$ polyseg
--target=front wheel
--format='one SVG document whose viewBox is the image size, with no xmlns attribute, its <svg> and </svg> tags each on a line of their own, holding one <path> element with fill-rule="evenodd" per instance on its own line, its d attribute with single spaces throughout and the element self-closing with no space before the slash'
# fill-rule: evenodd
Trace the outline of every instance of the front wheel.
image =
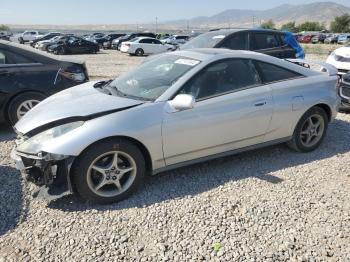
<svg viewBox="0 0 350 262">
<path fill-rule="evenodd" d="M 8 116 L 9 122 L 13 125 L 14 125 L 30 110 L 38 104 L 43 100 L 46 98 L 42 95 L 37 93 L 28 92 L 19 95 L 12 100 L 9 104 L 8 109 Z"/>
<path fill-rule="evenodd" d="M 127 140 L 117 139 L 110 139 L 96 143 L 86 150 L 77 160 L 72 171 L 73 181 L 80 196 L 84 199 L 99 203 L 110 203 L 119 201 L 126 198 L 134 192 L 142 184 L 145 174 L 145 161 L 141 152 L 137 146 Z"/>
<path fill-rule="evenodd" d="M 322 108 L 318 107 L 313 107 L 304 114 L 298 123 L 293 135 L 293 139 L 287 143 L 289 147 L 296 151 L 301 152 L 310 152 L 318 148 L 322 142 L 326 134 L 328 127 L 328 117 L 326 113 Z"/>
</svg>

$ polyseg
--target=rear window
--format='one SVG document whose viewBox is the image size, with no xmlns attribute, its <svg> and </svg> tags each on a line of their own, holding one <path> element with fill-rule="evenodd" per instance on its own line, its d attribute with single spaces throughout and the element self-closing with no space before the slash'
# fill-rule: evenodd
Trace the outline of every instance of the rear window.
<svg viewBox="0 0 350 262">
<path fill-rule="evenodd" d="M 286 80 L 302 77 L 302 75 L 284 68 L 267 63 L 262 62 L 258 61 L 257 64 L 261 72 L 264 83 L 268 83 Z"/>
<path fill-rule="evenodd" d="M 214 47 L 226 37 L 231 32 L 213 31 L 215 32 L 211 32 L 200 35 L 191 40 L 182 46 L 181 47 L 180 49 L 183 50 L 197 48 L 210 48 Z"/>
</svg>

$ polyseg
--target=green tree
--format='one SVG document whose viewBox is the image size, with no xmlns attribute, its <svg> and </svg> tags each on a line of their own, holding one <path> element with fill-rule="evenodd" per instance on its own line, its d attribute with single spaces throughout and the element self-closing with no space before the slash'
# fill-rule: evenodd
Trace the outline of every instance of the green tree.
<svg viewBox="0 0 350 262">
<path fill-rule="evenodd" d="M 272 19 L 269 20 L 261 24 L 261 28 L 268 29 L 274 29 L 275 27 L 275 25 L 273 21 L 272 20 Z"/>
<path fill-rule="evenodd" d="M 334 21 L 331 22 L 331 24 L 330 28 L 332 32 L 339 33 L 345 33 L 350 32 L 350 15 L 348 14 L 344 14 L 344 15 L 336 17 L 335 17 Z"/>
<path fill-rule="evenodd" d="M 11 29 L 6 25 L 1 24 L 0 27 L 0 31 L 8 31 Z"/>
<path fill-rule="evenodd" d="M 307 21 L 298 26 L 298 31 L 320 31 L 325 29 L 325 25 L 318 22 L 315 22 Z"/>
<path fill-rule="evenodd" d="M 281 27 L 281 30 L 283 30 L 295 33 L 298 32 L 298 28 L 295 23 L 295 21 L 291 22 L 289 22 L 285 24 L 284 23 Z"/>
</svg>

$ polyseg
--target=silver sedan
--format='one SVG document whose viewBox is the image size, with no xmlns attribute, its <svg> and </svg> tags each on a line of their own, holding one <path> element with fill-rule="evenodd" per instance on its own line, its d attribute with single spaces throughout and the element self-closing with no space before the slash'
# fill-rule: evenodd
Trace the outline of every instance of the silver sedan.
<svg viewBox="0 0 350 262">
<path fill-rule="evenodd" d="M 27 179 L 53 195 L 59 196 L 63 193 L 76 192 L 85 199 L 103 203 L 118 201 L 127 197 L 141 185 L 146 175 L 153 175 L 166 170 L 252 149 L 285 142 L 293 149 L 300 152 L 310 152 L 318 147 L 325 136 L 329 122 L 335 118 L 339 104 L 336 70 L 331 66 L 324 66 L 322 72 L 312 70 L 302 66 L 303 61 L 286 61 L 254 52 L 217 49 L 200 49 L 188 51 L 180 51 L 152 57 L 135 69 L 112 81 L 102 82 L 90 82 L 61 92 L 43 101 L 23 117 L 15 127 L 18 134 L 17 146 L 11 154 L 18 168 L 27 174 Z"/>
</svg>

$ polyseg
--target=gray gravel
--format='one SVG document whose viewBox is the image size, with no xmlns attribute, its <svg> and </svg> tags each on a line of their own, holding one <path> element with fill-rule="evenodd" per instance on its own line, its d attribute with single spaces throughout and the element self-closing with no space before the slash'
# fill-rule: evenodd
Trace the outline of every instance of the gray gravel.
<svg viewBox="0 0 350 262">
<path fill-rule="evenodd" d="M 332 123 L 325 141 L 319 150 L 309 154 L 294 153 L 282 145 L 236 155 L 173 171 L 148 180 L 144 188 L 131 198 L 121 203 L 107 206 L 91 205 L 71 196 L 52 202 L 34 199 L 30 195 L 33 189 L 23 185 L 22 177 L 14 168 L 8 156 L 14 143 L 6 131 L 1 131 L 0 154 L 0 257 L 15 261 L 92 261 L 120 260 L 135 261 L 187 261 L 210 260 L 214 261 L 253 260 L 276 261 L 294 260 L 315 261 L 325 260 L 338 261 L 349 261 L 350 253 L 350 115 L 340 114 L 336 121 Z"/>
<path fill-rule="evenodd" d="M 145 186 L 128 200 L 112 205 L 102 206 L 85 203 L 73 195 L 51 202 L 32 198 L 33 187 L 24 184 L 21 175 L 15 170 L 9 155 L 14 144 L 13 135 L 6 127 L 0 127 L 0 261 L 193 261 L 205 260 L 216 261 L 350 261 L 350 115 L 339 114 L 337 120 L 331 124 L 325 141 L 317 151 L 307 154 L 296 153 L 281 145 L 224 158 L 176 170 L 148 179 Z"/>
</svg>

